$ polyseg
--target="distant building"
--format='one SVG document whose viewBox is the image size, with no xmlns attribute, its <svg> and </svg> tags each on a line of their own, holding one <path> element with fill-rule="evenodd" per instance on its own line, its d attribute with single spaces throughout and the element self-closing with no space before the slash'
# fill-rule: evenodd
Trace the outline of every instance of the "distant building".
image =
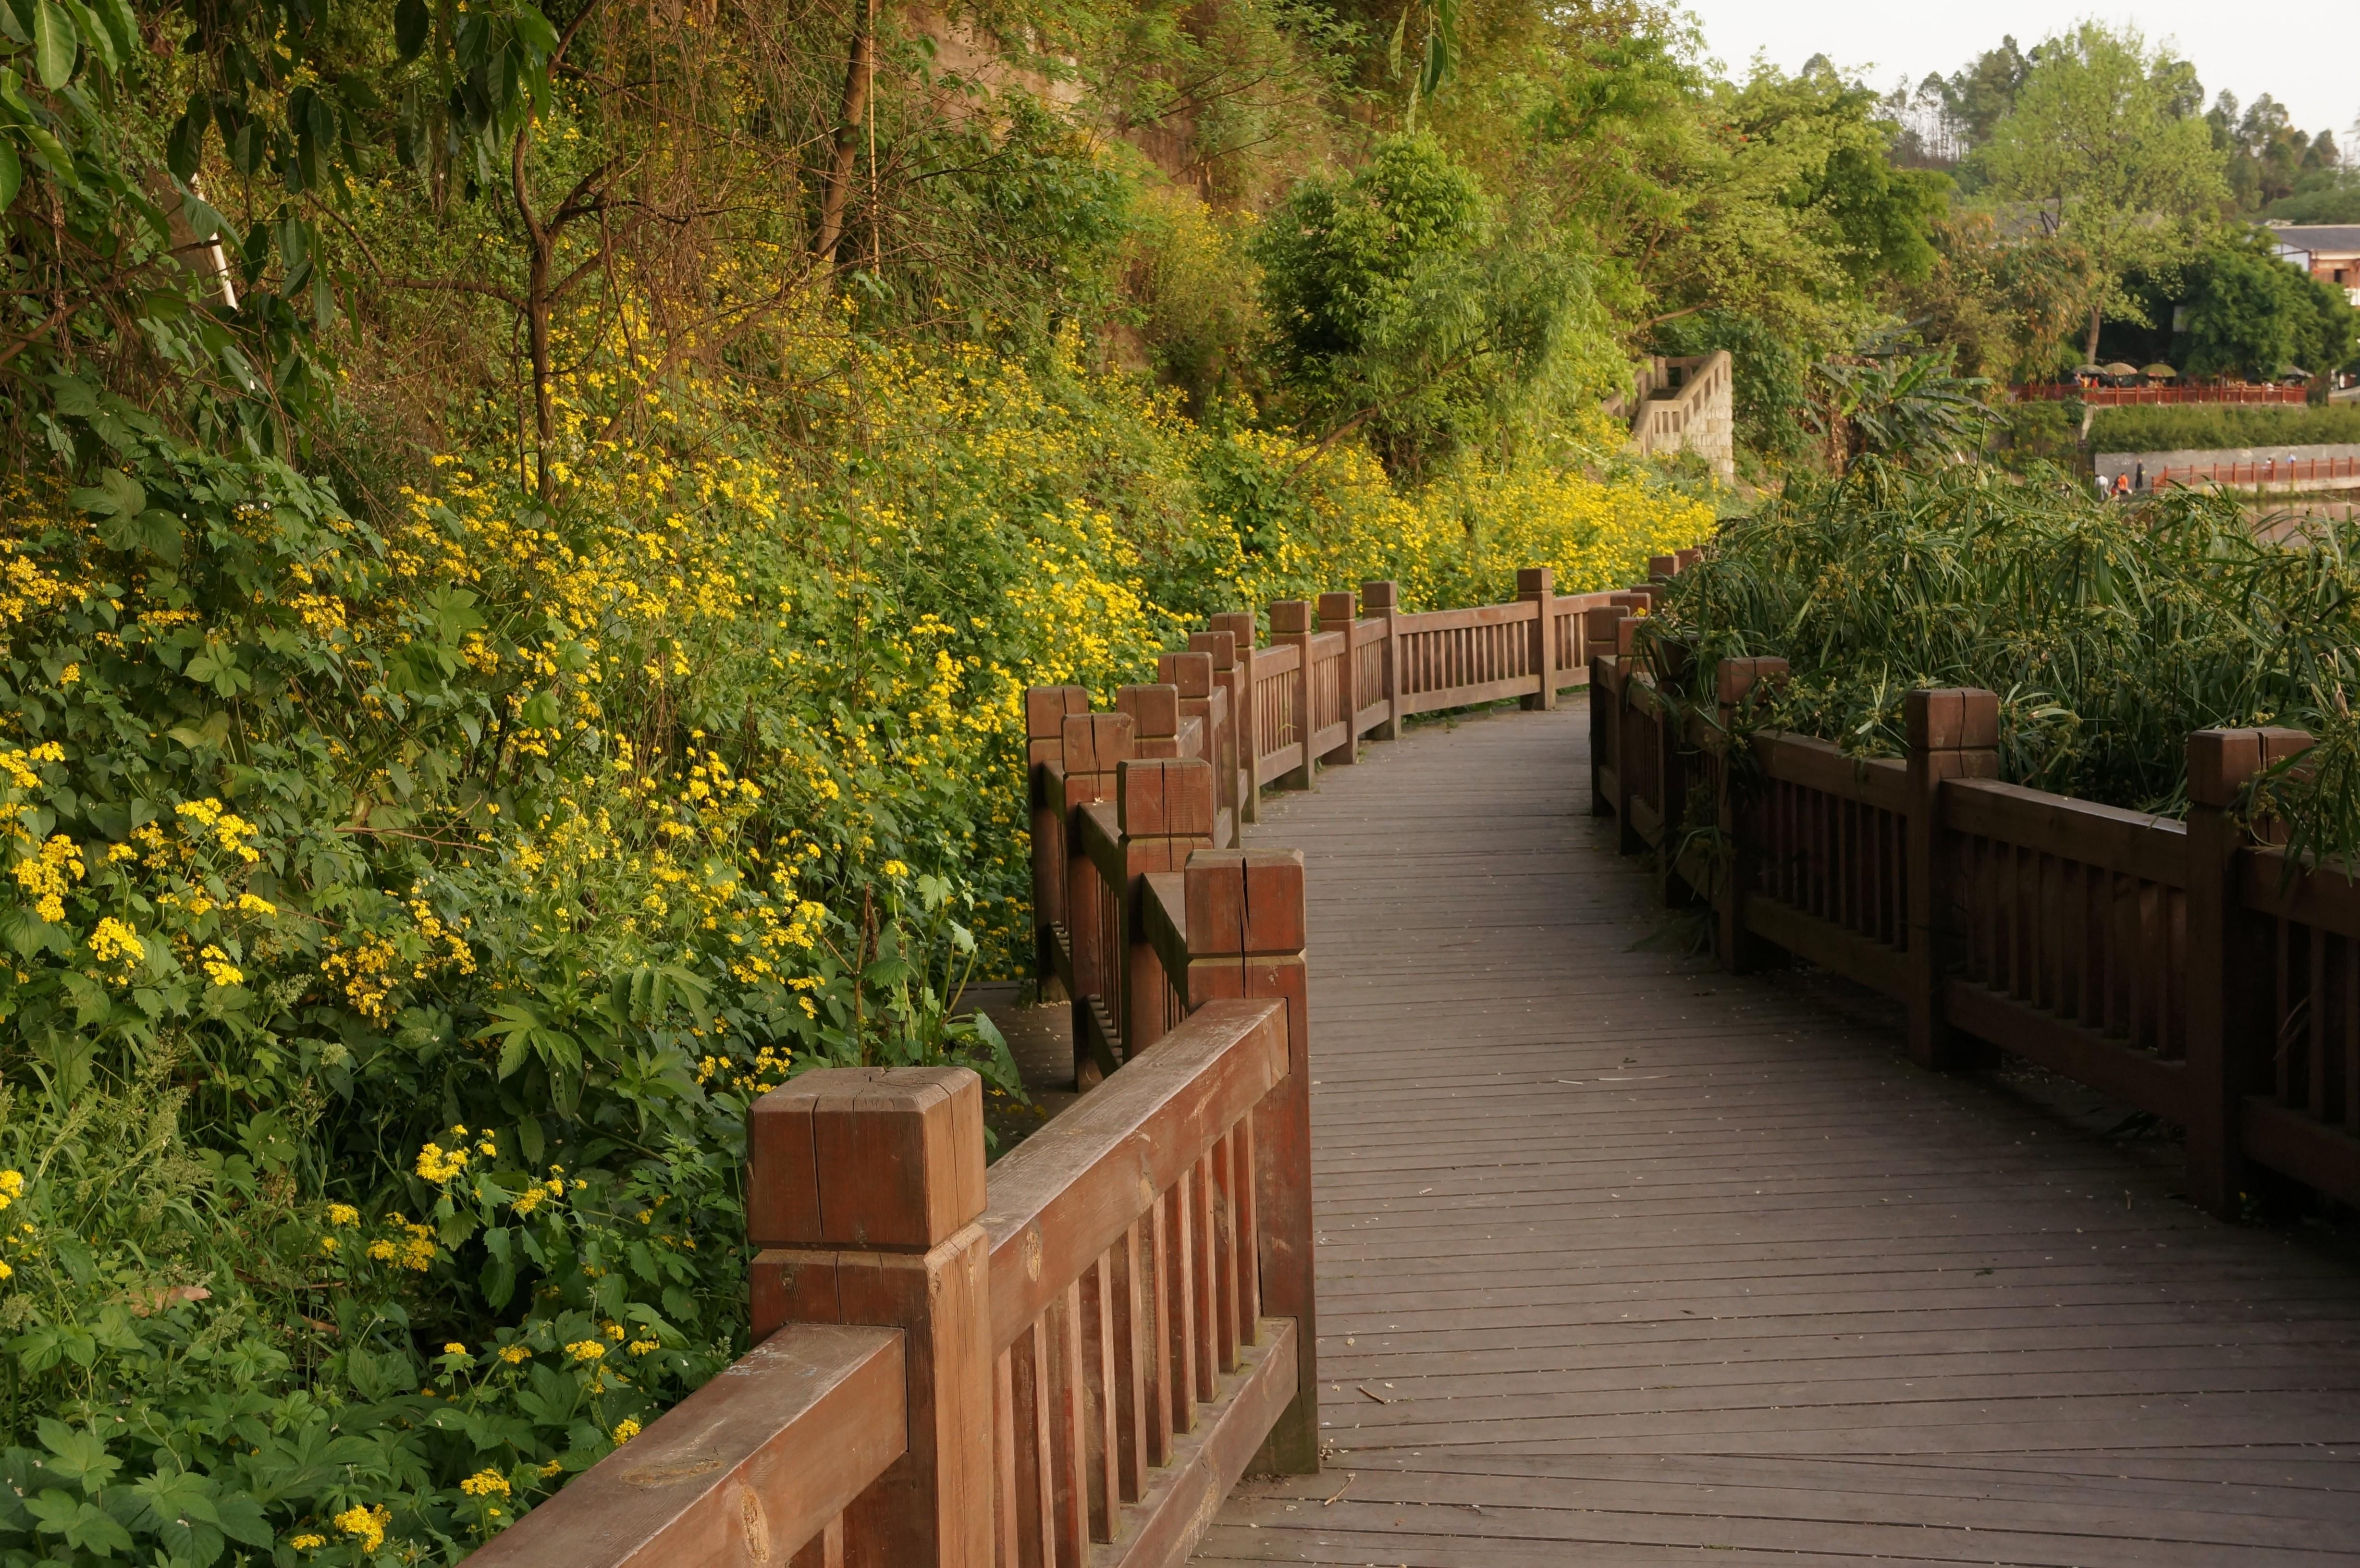
<svg viewBox="0 0 2360 1568">
<path fill-rule="evenodd" d="M 2344 289 L 2352 304 L 2360 308 L 2360 224 L 2327 225 L 2296 225 L 2274 222 L 2266 225 L 2275 242 L 2275 254 L 2309 272 L 2313 278 Z"/>
</svg>

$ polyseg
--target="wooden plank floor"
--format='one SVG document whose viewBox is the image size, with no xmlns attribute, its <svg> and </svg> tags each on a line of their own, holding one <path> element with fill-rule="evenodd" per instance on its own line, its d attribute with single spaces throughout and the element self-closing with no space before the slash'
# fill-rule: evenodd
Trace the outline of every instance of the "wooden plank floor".
<svg viewBox="0 0 2360 1568">
<path fill-rule="evenodd" d="M 1199 1553 L 1204 1562 L 1413 1564 L 1976 1563 L 2112 1565 L 2360 1563 L 2360 1270 L 2329 1241 L 2217 1224 L 2170 1196 L 2175 1178 L 1991 1085 L 1918 1073 L 1885 1029 L 1849 1023 L 1800 985 L 1717 975 L 1707 963 L 1638 943 L 1663 926 L 1635 865 L 1614 855 L 1610 824 L 1587 816 L 1586 713 L 1578 702 L 1555 714 L 1502 713 L 1364 750 L 1363 762 L 1268 809 L 1252 842 L 1302 847 L 1310 866 L 1314 1105 L 1328 1470 L 1317 1477 L 1250 1484 L 1230 1499 Z"/>
</svg>

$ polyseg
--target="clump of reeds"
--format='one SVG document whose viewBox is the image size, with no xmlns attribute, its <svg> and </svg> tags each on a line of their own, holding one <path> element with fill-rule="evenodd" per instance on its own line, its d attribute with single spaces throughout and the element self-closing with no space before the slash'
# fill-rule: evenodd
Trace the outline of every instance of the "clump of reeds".
<svg viewBox="0 0 2360 1568">
<path fill-rule="evenodd" d="M 1840 483 L 1806 483 L 1722 528 L 1703 563 L 1673 581 L 1661 627 L 1695 644 L 1694 680 L 1708 683 L 1719 657 L 1775 654 L 1791 661 L 1792 681 L 1765 719 L 1874 756 L 1900 752 L 1903 694 L 1914 686 L 1982 686 L 2000 694 L 2002 769 L 2006 779 L 2051 791 L 2176 816 L 2185 806 L 2185 737 L 2198 727 L 2284 724 L 2313 730 L 2321 743 L 2307 767 L 2269 782 L 2269 808 L 2292 824 L 2297 848 L 2333 857 L 2360 853 L 2360 735 L 2345 697 L 2360 672 L 2360 525 L 2321 518 L 2290 543 L 2264 542 L 2248 515 L 2226 497 L 2176 491 L 2134 504 L 2103 503 L 2055 473 L 2024 480 L 1971 464 L 1917 471 L 1865 462 Z"/>
</svg>

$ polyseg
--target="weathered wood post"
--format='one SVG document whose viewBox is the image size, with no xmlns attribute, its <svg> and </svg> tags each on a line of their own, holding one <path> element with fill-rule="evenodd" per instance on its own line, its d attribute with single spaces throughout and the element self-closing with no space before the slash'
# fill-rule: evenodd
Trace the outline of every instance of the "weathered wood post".
<svg viewBox="0 0 2360 1568">
<path fill-rule="evenodd" d="M 1177 738 L 1181 715 L 1178 688 L 1170 684 L 1143 684 L 1120 687 L 1116 693 L 1117 711 L 1131 715 L 1134 727 L 1135 757 L 1147 758 L 1178 756 Z"/>
<path fill-rule="evenodd" d="M 1608 788 L 1601 775 L 1610 768 L 1619 772 L 1613 746 L 1619 735 L 1620 684 L 1616 678 L 1613 651 L 1619 645 L 1619 624 L 1631 614 L 1628 608 L 1616 603 L 1584 611 L 1584 638 L 1590 666 L 1590 713 L 1592 798 L 1590 815 L 1610 815 L 1617 810 L 1619 787 Z"/>
<path fill-rule="evenodd" d="M 1287 1007 L 1288 1075 L 1258 1106 L 1253 1120 L 1262 1303 L 1266 1313 L 1297 1321 L 1298 1360 L 1296 1395 L 1265 1442 L 1252 1468 L 1292 1474 L 1312 1474 L 1320 1467 L 1312 1198 L 1305 883 L 1300 852 L 1258 849 L 1196 852 L 1185 870 L 1188 962 L 1187 1007 L 1226 997 L 1284 999 Z"/>
<path fill-rule="evenodd" d="M 1202 755 L 1212 770 L 1215 847 L 1224 847 L 1233 841 L 1236 824 L 1234 748 L 1228 691 L 1216 681 L 1211 654 L 1193 649 L 1189 651 L 1159 654 L 1159 678 L 1177 689 L 1182 720 L 1195 717 L 1202 723 L 1204 742 Z"/>
<path fill-rule="evenodd" d="M 1358 614 L 1356 594 L 1349 591 L 1320 593 L 1317 602 L 1317 626 L 1319 633 L 1340 632 L 1344 638 L 1345 648 L 1339 681 L 1339 695 L 1348 731 L 1343 743 L 1321 755 L 1319 761 L 1328 767 L 1356 764 L 1358 746 L 1356 722 L 1360 696 L 1358 687 Z"/>
<path fill-rule="evenodd" d="M 1297 662 L 1292 683 L 1295 735 L 1301 748 L 1299 766 L 1280 776 L 1277 782 L 1281 789 L 1307 790 L 1316 787 L 1316 761 L 1309 746 L 1313 718 L 1311 702 L 1311 604 L 1306 600 L 1286 600 L 1273 602 L 1267 608 L 1273 646 L 1292 645 L 1296 649 Z M 1276 736 L 1266 737 L 1266 744 L 1274 743 Z"/>
<path fill-rule="evenodd" d="M 1688 675 L 1695 645 L 1686 638 L 1662 637 L 1653 642 L 1655 729 L 1657 778 L 1657 802 L 1661 818 L 1660 889 L 1667 906 L 1677 907 L 1693 901 L 1694 894 L 1678 870 L 1682 836 L 1688 812 L 1688 778 L 1684 758 L 1691 749 L 1682 730 L 1677 692 Z"/>
<path fill-rule="evenodd" d="M 1648 561 L 1647 572 L 1651 583 L 1665 583 L 1678 572 L 1681 564 L 1677 557 L 1672 554 L 1652 555 Z"/>
<path fill-rule="evenodd" d="M 1528 662 L 1536 678 L 1537 690 L 1519 703 L 1526 711 L 1553 710 L 1557 704 L 1555 625 L 1554 570 L 1546 566 L 1517 570 L 1517 603 L 1533 605 L 1535 615 Z"/>
<path fill-rule="evenodd" d="M 981 1080 L 962 1068 L 847 1068 L 812 1070 L 759 1099 L 748 1116 L 747 1207 L 752 1335 L 757 1344 L 791 1322 L 898 1327 L 904 1334 L 909 1422 L 909 1449 L 845 1512 L 844 1563 L 861 1568 L 993 1568 L 993 1418 L 988 1239 L 979 1224 L 985 1195 Z"/>
<path fill-rule="evenodd" d="M 1157 953 L 1142 938 L 1141 902 L 1147 873 L 1184 871 L 1192 853 L 1214 847 L 1214 770 L 1203 758 L 1137 759 L 1118 766 L 1118 807 L 1124 876 L 1120 931 L 1127 971 L 1120 1025 L 1123 1031 L 1123 1059 L 1130 1060 L 1162 1035 L 1164 980 Z"/>
<path fill-rule="evenodd" d="M 1064 800 L 1063 728 L 1066 716 L 1088 712 L 1087 691 L 1077 686 L 1028 688 L 1025 702 L 1027 733 L 1032 881 L 1035 942 L 1035 975 L 1045 998 L 1056 982 L 1056 929 L 1065 922 L 1066 856 L 1068 846 L 1068 813 Z"/>
<path fill-rule="evenodd" d="M 1266 745 L 1254 665 L 1258 632 L 1256 618 L 1252 612 L 1222 612 L 1208 617 L 1212 631 L 1227 631 L 1232 636 L 1239 702 L 1236 719 L 1240 768 L 1243 775 L 1240 811 L 1242 822 L 1259 822 L 1260 760 Z"/>
<path fill-rule="evenodd" d="M 2313 739 L 2307 732 L 2285 728 L 2195 731 L 2186 743 L 2190 804 L 2187 815 L 2187 1037 L 2185 1064 L 2190 1089 L 2184 1146 L 2189 1192 L 2198 1204 L 2223 1217 L 2234 1217 L 2243 1186 L 2240 1127 L 2244 1098 L 2268 1086 L 2274 1051 L 2269 931 L 2242 902 L 2239 887 L 2241 858 L 2249 836 L 2235 814 L 2246 784 L 2277 763 L 2310 748 Z"/>
<path fill-rule="evenodd" d="M 1718 826 L 1723 841 L 1724 861 L 1715 886 L 1718 947 L 1725 969 L 1740 974 L 1754 965 L 1755 941 L 1745 927 L 1744 901 L 1753 879 L 1752 851 L 1747 841 L 1751 802 L 1739 799 L 1735 754 L 1742 745 L 1733 731 L 1740 711 L 1761 688 L 1782 688 L 1790 673 L 1787 659 L 1754 657 L 1721 659 L 1716 667 L 1716 698 L 1721 733 L 1715 764 Z"/>
<path fill-rule="evenodd" d="M 1998 778 L 1998 716 L 1996 693 L 1978 689 L 1915 690 L 1905 694 L 1908 802 L 1906 853 L 1907 919 L 1905 983 L 1908 1046 L 1913 1060 L 1928 1069 L 1964 1065 L 1979 1051 L 1961 1040 L 1946 1023 L 1944 995 L 1959 935 L 1955 916 L 1957 861 L 1942 820 L 1941 786 L 1946 779 Z"/>
<path fill-rule="evenodd" d="M 1382 661 L 1382 697 L 1387 706 L 1387 717 L 1370 732 L 1372 739 L 1397 740 L 1400 732 L 1401 710 L 1401 687 L 1397 618 L 1399 614 L 1397 583 L 1390 581 L 1373 581 L 1361 584 L 1361 602 L 1365 615 L 1382 622 L 1383 652 Z"/>
<path fill-rule="evenodd" d="M 1189 650 L 1205 654 L 1210 661 L 1213 683 L 1222 695 L 1225 713 L 1221 722 L 1218 751 L 1212 760 L 1223 772 L 1222 797 L 1230 813 L 1229 842 L 1234 844 L 1238 830 L 1247 819 L 1247 799 L 1253 791 L 1252 779 L 1245 772 L 1251 760 L 1244 752 L 1251 744 L 1246 688 L 1241 684 L 1236 633 L 1225 630 L 1210 630 L 1190 634 Z"/>
<path fill-rule="evenodd" d="M 1064 731 L 1066 813 L 1069 825 L 1065 909 L 1076 1047 L 1088 1039 L 1087 998 L 1115 994 L 1120 954 L 1104 952 L 1105 910 L 1101 909 L 1102 881 L 1083 848 L 1079 831 L 1071 825 L 1079 808 L 1115 798 L 1119 765 L 1137 756 L 1132 715 L 1121 713 L 1067 715 Z"/>
<path fill-rule="evenodd" d="M 1651 739 L 1635 734 L 1641 723 L 1629 690 L 1637 668 L 1638 635 L 1646 622 L 1635 614 L 1616 622 L 1613 665 L 1616 699 L 1614 706 L 1616 777 L 1615 804 L 1619 854 L 1636 855 L 1647 848 L 1643 833 L 1634 822 L 1631 805 L 1636 794 L 1633 777 L 1643 766 L 1643 758 L 1653 755 Z"/>
</svg>

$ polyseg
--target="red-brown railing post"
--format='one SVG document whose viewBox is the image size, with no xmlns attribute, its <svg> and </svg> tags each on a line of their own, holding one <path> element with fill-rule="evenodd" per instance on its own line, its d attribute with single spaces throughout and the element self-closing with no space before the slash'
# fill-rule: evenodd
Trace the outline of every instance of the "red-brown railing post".
<svg viewBox="0 0 2360 1568">
<path fill-rule="evenodd" d="M 1634 733 L 1641 727 L 1640 718 L 1628 692 L 1637 668 L 1638 636 L 1646 621 L 1635 614 L 1616 622 L 1613 662 L 1615 696 L 1612 721 L 1615 726 L 1615 806 L 1619 854 L 1636 855 L 1647 848 L 1644 834 L 1633 820 L 1631 804 L 1635 796 L 1633 781 L 1644 738 Z M 1646 737 L 1646 744 L 1652 746 L 1652 737 Z"/>
<path fill-rule="evenodd" d="M 1957 937 L 1953 920 L 1955 859 L 1941 817 L 1941 783 L 1950 779 L 1996 779 L 1999 773 L 1997 696 L 1981 689 L 1912 690 L 1904 696 L 1909 800 L 1906 852 L 1907 918 L 1904 1000 L 1907 1012 L 1907 1038 L 1911 1057 L 1922 1067 L 1945 1068 L 1962 1064 L 1972 1053 L 1946 1024 L 1944 994 Z"/>
<path fill-rule="evenodd" d="M 1171 684 L 1147 684 L 1120 687 L 1116 693 L 1117 711 L 1130 715 L 1134 723 L 1135 756 L 1142 758 L 1169 757 L 1178 755 L 1177 739 L 1181 713 L 1178 689 Z"/>
<path fill-rule="evenodd" d="M 1212 653 L 1193 648 L 1198 638 L 1219 635 L 1226 642 L 1227 634 L 1194 634 L 1191 651 L 1160 654 L 1158 662 L 1159 679 L 1178 688 L 1182 718 L 1196 717 L 1202 723 L 1203 757 L 1213 772 L 1215 847 L 1225 847 L 1233 841 L 1237 821 L 1235 752 L 1231 705 L 1227 689 L 1218 681 Z"/>
<path fill-rule="evenodd" d="M 2187 886 L 2186 1066 L 2190 1089 L 2184 1146 L 2189 1192 L 2197 1204 L 2224 1217 L 2234 1217 L 2243 1180 L 2240 1129 L 2245 1097 L 2267 1086 L 2273 1061 L 2270 934 L 2263 921 L 2245 908 L 2239 890 L 2240 858 L 2249 836 L 2236 814 L 2245 785 L 2277 762 L 2309 748 L 2313 737 L 2300 729 L 2199 730 L 2188 741 Z"/>
<path fill-rule="evenodd" d="M 1288 1075 L 1259 1105 L 1253 1120 L 1262 1311 L 1297 1322 L 1298 1367 L 1296 1396 L 1271 1432 L 1253 1468 L 1306 1475 L 1320 1468 L 1312 1191 L 1304 865 L 1299 852 L 1267 850 L 1201 851 L 1190 858 L 1185 877 L 1189 962 L 1186 1003 L 1191 1010 L 1220 997 L 1278 998 L 1287 1003 Z"/>
<path fill-rule="evenodd" d="M 1118 801 L 1124 877 L 1121 930 L 1127 969 L 1120 1011 L 1115 1014 L 1122 1029 L 1124 1060 L 1131 1060 L 1164 1033 L 1164 981 L 1159 956 L 1143 937 L 1140 905 L 1147 873 L 1183 871 L 1194 851 L 1214 847 L 1214 769 L 1202 758 L 1131 760 L 1119 766 Z"/>
<path fill-rule="evenodd" d="M 1613 650 L 1619 646 L 1619 626 L 1631 613 L 1624 605 L 1611 604 L 1584 611 L 1584 640 L 1590 662 L 1590 713 L 1592 799 L 1591 815 L 1614 814 L 1619 809 L 1619 759 L 1612 764 L 1617 768 L 1617 789 L 1612 792 L 1601 786 L 1601 772 L 1614 753 L 1613 742 L 1619 735 L 1620 685 L 1617 679 Z"/>
<path fill-rule="evenodd" d="M 1282 775 L 1276 782 L 1281 789 L 1306 790 L 1315 788 L 1317 765 L 1309 746 L 1312 730 L 1311 691 L 1310 685 L 1313 661 L 1311 644 L 1311 604 L 1306 600 L 1275 601 L 1267 607 L 1273 646 L 1293 644 L 1297 650 L 1297 666 L 1294 678 L 1295 730 L 1301 748 L 1300 766 Z"/>
<path fill-rule="evenodd" d="M 1357 715 L 1359 711 L 1358 670 L 1357 597 L 1352 592 L 1322 593 L 1317 599 L 1317 630 L 1322 633 L 1339 631 L 1346 641 L 1338 691 L 1345 713 L 1347 734 L 1343 744 L 1321 755 L 1319 761 L 1328 767 L 1356 764 L 1358 746 Z"/>
<path fill-rule="evenodd" d="M 1065 910 L 1078 1062 L 1088 1037 L 1087 1009 L 1091 996 L 1114 995 L 1120 954 L 1102 952 L 1103 912 L 1098 900 L 1104 896 L 1100 877 L 1084 848 L 1076 816 L 1080 807 L 1115 798 L 1118 767 L 1137 756 L 1133 717 L 1126 713 L 1072 714 L 1065 719 L 1064 735 L 1068 841 Z"/>
<path fill-rule="evenodd" d="M 1218 749 L 1211 760 L 1225 772 L 1221 796 L 1232 814 L 1229 832 L 1231 844 L 1243 822 L 1248 820 L 1245 799 L 1252 790 L 1252 781 L 1244 770 L 1251 767 L 1248 701 L 1249 689 L 1241 682 L 1236 633 L 1218 629 L 1190 634 L 1189 650 L 1206 654 L 1210 661 L 1212 680 L 1223 695 L 1225 711 Z"/>
<path fill-rule="evenodd" d="M 863 1568 L 992 1568 L 993 1420 L 988 1237 L 977 1221 L 986 1208 L 980 1079 L 960 1068 L 856 1068 L 813 1070 L 758 1100 L 748 1119 L 747 1209 L 749 1244 L 759 1251 L 749 1269 L 751 1327 L 757 1343 L 789 1323 L 849 1323 L 900 1328 L 906 1337 L 909 1450 L 845 1511 L 845 1563 Z"/>
<path fill-rule="evenodd" d="M 1754 941 L 1745 927 L 1744 901 L 1754 876 L 1746 838 L 1747 803 L 1737 798 L 1733 756 L 1740 744 L 1733 733 L 1737 713 L 1759 686 L 1783 687 L 1790 672 L 1787 659 L 1754 657 L 1721 659 L 1716 667 L 1716 695 L 1721 732 L 1716 768 L 1717 822 L 1723 842 L 1724 859 L 1714 893 L 1719 950 L 1725 969 L 1741 974 L 1753 965 Z"/>
<path fill-rule="evenodd" d="M 1065 921 L 1066 859 L 1069 815 L 1065 801 L 1063 726 L 1066 716 L 1088 712 L 1087 692 L 1078 685 L 1029 688 L 1025 699 L 1036 977 L 1045 996 L 1055 977 L 1055 928 Z"/>
<path fill-rule="evenodd" d="M 1262 747 L 1259 697 L 1256 691 L 1254 658 L 1258 632 L 1256 619 L 1252 612 L 1222 612 L 1210 616 L 1207 623 L 1214 632 L 1227 631 L 1233 636 L 1238 702 L 1236 723 L 1241 779 L 1240 820 L 1244 822 L 1259 822 L 1260 762 Z"/>
<path fill-rule="evenodd" d="M 1535 613 L 1529 659 L 1538 685 L 1535 692 L 1522 700 L 1521 706 L 1528 711 L 1553 710 L 1557 704 L 1555 625 L 1554 570 L 1546 566 L 1517 570 L 1517 602 L 1534 605 Z"/>
<path fill-rule="evenodd" d="M 1371 739 L 1392 740 L 1399 737 L 1401 714 L 1399 648 L 1397 618 L 1399 614 L 1397 583 L 1390 581 L 1372 581 L 1361 584 L 1361 602 L 1365 615 L 1383 621 L 1382 695 L 1387 706 L 1387 717 L 1371 731 Z"/>
</svg>

